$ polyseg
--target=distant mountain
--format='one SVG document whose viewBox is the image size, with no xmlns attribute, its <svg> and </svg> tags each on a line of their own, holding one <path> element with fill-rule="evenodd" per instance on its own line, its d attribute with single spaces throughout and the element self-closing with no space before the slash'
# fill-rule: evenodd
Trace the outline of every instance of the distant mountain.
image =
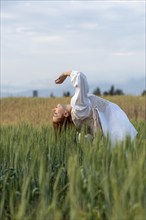
<svg viewBox="0 0 146 220">
<path fill-rule="evenodd" d="M 146 77 L 144 77 L 142 78 L 137 80 L 133 79 L 132 79 L 128 81 L 124 84 L 121 86 L 123 86 L 123 90 L 125 90 L 125 92 L 129 94 L 130 93 L 137 95 L 141 95 L 144 90 L 146 90 Z"/>
<path fill-rule="evenodd" d="M 94 84 L 90 90 L 93 89 L 92 91 L 92 93 L 95 88 L 99 87 L 102 93 L 105 91 L 108 91 L 112 85 L 116 88 L 114 89 L 120 89 L 125 93 L 123 94 L 132 95 L 141 95 L 144 90 L 146 90 L 146 79 L 144 76 L 143 78 L 137 79 L 129 79 L 128 81 L 121 83 L 116 83 L 110 84 L 112 83 L 107 83 L 101 82 L 97 85 Z"/>
<path fill-rule="evenodd" d="M 146 80 L 144 76 L 143 78 L 139 79 L 130 79 L 127 81 L 123 83 L 112 83 L 114 84 L 102 82 L 96 84 L 94 83 L 90 85 L 90 93 L 94 93 L 92 92 L 98 87 L 100 88 L 101 92 L 102 93 L 109 90 L 110 89 L 113 84 L 115 88 L 116 89 L 120 89 L 125 93 L 123 94 L 136 95 L 141 95 L 144 90 L 146 90 Z M 72 96 L 74 93 L 74 88 L 69 85 L 71 84 L 63 86 L 63 85 L 55 87 L 56 88 L 50 89 L 38 89 L 38 96 L 41 97 L 47 97 L 54 96 L 59 97 L 63 96 L 63 93 L 67 91 L 69 91 Z M 33 95 L 33 89 L 30 89 L 26 90 L 18 92 L 9 92 L 1 91 L 1 94 L 0 94 L 2 98 L 7 97 L 32 97 Z M 15 87 L 16 88 L 11 91 L 17 91 L 17 88 Z M 11 90 L 9 89 L 5 90 L 7 91 Z"/>
</svg>

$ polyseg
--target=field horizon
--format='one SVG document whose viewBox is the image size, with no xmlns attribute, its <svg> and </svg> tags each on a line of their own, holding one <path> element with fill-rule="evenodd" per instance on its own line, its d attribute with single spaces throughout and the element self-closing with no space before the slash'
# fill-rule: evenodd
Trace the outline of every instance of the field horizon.
<svg viewBox="0 0 146 220">
<path fill-rule="evenodd" d="M 69 104 L 70 102 L 71 97 L 50 98 L 41 98 L 37 97 L 35 98 L 21 97 L 17 98 L 11 97 L 13 98 L 5 98 L 1 99 L 1 109 L 0 124 L 2 125 L 11 124 L 11 125 L 15 124 L 15 125 L 23 122 L 28 123 L 35 125 L 51 124 L 52 116 L 52 109 L 59 103 L 65 104 Z M 100 96 L 119 105 L 126 113 L 130 120 L 142 121 L 146 120 L 146 110 L 145 103 L 146 99 L 145 96 Z"/>
</svg>

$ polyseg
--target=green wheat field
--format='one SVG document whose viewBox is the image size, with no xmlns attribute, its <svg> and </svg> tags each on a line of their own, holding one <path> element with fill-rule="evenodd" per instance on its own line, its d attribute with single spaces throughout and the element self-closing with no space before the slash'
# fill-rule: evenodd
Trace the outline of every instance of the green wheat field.
<svg viewBox="0 0 146 220">
<path fill-rule="evenodd" d="M 5 220 L 106 220 L 146 220 L 146 149 L 145 104 L 145 97 L 137 97 L 124 96 L 120 97 L 108 97 L 108 99 L 120 105 L 124 110 L 138 131 L 135 141 L 131 143 L 128 138 L 124 143 L 120 143 L 113 147 L 108 139 L 101 139 L 100 135 L 95 138 L 93 142 L 89 143 L 83 138 L 79 144 L 76 140 L 76 135 L 75 130 L 69 130 L 62 134 L 61 138 L 56 139 L 51 123 L 52 109 L 59 102 L 65 104 L 69 102 L 71 98 L 9 98 L 1 99 L 0 130 L 0 219 Z"/>
</svg>

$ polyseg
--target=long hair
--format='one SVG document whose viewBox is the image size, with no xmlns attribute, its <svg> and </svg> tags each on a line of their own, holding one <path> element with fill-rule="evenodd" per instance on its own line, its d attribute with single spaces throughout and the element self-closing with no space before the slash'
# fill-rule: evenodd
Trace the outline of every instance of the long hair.
<svg viewBox="0 0 146 220">
<path fill-rule="evenodd" d="M 71 129 L 71 128 L 75 127 L 71 117 L 71 115 L 67 116 L 69 117 L 63 117 L 57 122 L 53 122 L 53 127 L 56 134 L 61 134 L 61 132 L 67 130 L 67 129 Z"/>
</svg>

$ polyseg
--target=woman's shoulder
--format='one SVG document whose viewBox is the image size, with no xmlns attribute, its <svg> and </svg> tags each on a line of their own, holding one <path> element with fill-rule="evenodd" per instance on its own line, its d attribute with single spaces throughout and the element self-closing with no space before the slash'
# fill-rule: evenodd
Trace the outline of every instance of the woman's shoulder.
<svg viewBox="0 0 146 220">
<path fill-rule="evenodd" d="M 91 101 L 96 103 L 97 102 L 106 103 L 110 103 L 110 101 L 100 97 L 93 94 L 89 94 L 88 96 Z"/>
<path fill-rule="evenodd" d="M 100 111 L 104 111 L 107 106 L 109 105 L 110 101 L 107 100 L 95 95 L 91 94 L 88 95 L 90 96 L 88 96 L 90 100 L 91 104 L 92 102 L 92 107 L 95 108 L 96 108 Z"/>
</svg>

